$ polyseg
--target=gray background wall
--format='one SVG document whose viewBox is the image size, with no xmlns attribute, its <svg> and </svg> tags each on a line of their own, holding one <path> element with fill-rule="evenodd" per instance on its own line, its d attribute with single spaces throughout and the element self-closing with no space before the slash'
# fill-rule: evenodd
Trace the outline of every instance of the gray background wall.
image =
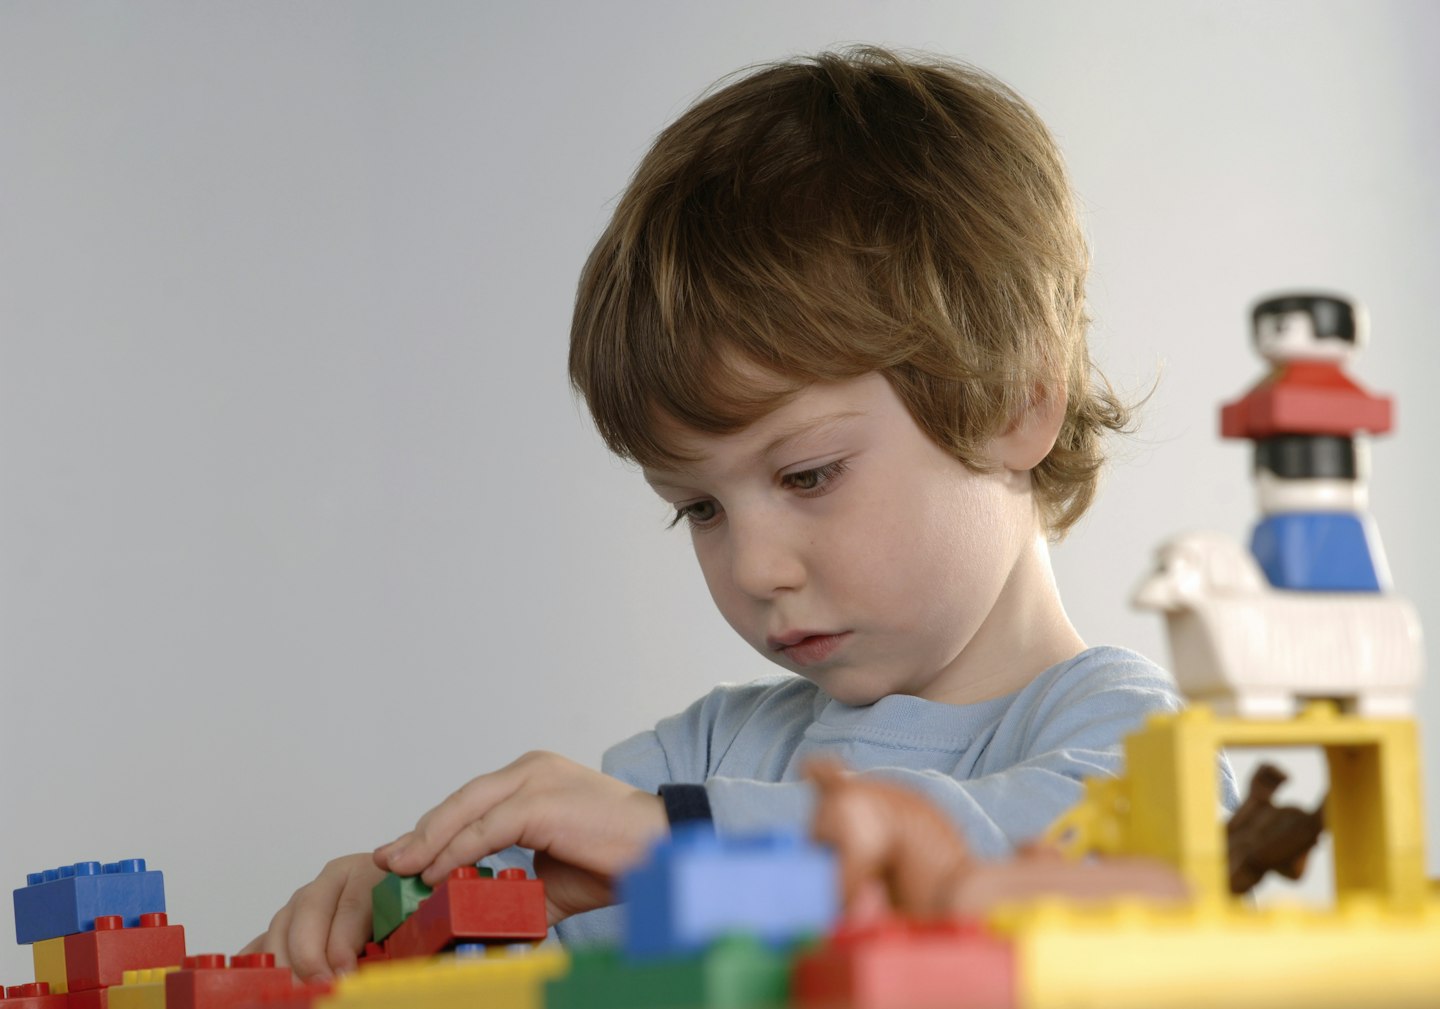
<svg viewBox="0 0 1440 1009">
<path fill-rule="evenodd" d="M 1084 637 L 1166 655 L 1160 621 L 1125 606 L 1156 542 L 1181 529 L 1208 526 L 1244 536 L 1254 513 L 1246 447 L 1217 439 L 1216 409 L 1261 374 L 1247 344 L 1245 308 L 1256 295 L 1297 284 L 1353 292 L 1371 307 L 1374 342 L 1354 369 L 1368 386 L 1397 396 L 1399 432 L 1375 445 L 1373 499 L 1397 582 L 1440 638 L 1440 561 L 1430 519 L 1429 453 L 1439 432 L 1433 290 L 1440 263 L 1439 7 L 1418 2 L 857 2 L 609 4 L 7 2 L 0 8 L 0 880 L 79 859 L 143 856 L 167 872 L 171 908 L 197 950 L 234 951 L 331 855 L 388 841 L 461 781 L 537 747 L 587 760 L 721 681 L 767 672 L 713 612 L 682 532 L 663 533 L 664 509 L 631 470 L 609 458 L 565 385 L 565 339 L 576 272 L 649 139 L 715 78 L 746 64 L 854 40 L 940 50 L 991 69 L 1033 101 L 1066 149 L 1094 243 L 1095 353 L 1119 386 L 1140 393 L 1160 374 L 1141 434 L 1121 449 L 1099 507 L 1054 555 L 1066 600 Z M 30 979 L 7 913 L 0 918 L 0 980 Z M 1427 770 L 1437 767 L 1440 695 L 1431 683 L 1421 696 Z M 1440 774 L 1426 782 L 1432 873 L 1440 866 Z"/>
</svg>

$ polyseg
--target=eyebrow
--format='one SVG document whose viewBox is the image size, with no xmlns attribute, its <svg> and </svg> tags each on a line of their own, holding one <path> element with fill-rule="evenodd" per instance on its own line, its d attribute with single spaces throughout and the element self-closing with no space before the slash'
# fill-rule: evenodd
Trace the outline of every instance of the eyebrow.
<svg viewBox="0 0 1440 1009">
<path fill-rule="evenodd" d="M 828 414 L 793 424 L 781 430 L 763 449 L 760 454 L 762 458 L 768 458 L 791 443 L 847 421 L 864 415 L 864 411 L 850 410 Z M 653 486 L 674 486 L 667 483 L 666 478 L 673 475 L 677 476 L 688 474 L 687 470 L 683 467 L 676 470 L 656 472 L 643 471 L 644 480 Z"/>
<path fill-rule="evenodd" d="M 862 416 L 864 412 L 852 410 L 829 414 L 793 425 L 783 430 L 764 448 L 762 455 L 768 457 L 790 443 L 853 418 Z"/>
</svg>

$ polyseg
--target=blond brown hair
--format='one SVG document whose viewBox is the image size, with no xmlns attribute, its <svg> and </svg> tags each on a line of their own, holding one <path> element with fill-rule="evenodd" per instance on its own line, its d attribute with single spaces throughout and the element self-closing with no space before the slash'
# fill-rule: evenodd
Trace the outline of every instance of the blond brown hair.
<svg viewBox="0 0 1440 1009">
<path fill-rule="evenodd" d="M 1053 537 L 1071 527 L 1092 501 L 1103 458 L 1099 435 L 1126 427 L 1130 414 L 1101 379 L 1092 381 L 1084 297 L 1088 253 L 1059 151 L 1036 113 L 1007 86 L 969 66 L 863 47 L 763 66 L 712 92 L 661 133 L 640 166 L 581 274 L 571 336 L 570 374 L 610 449 L 645 466 L 670 467 L 685 460 L 659 433 L 662 417 L 711 435 L 736 432 L 777 407 L 805 385 L 881 372 L 929 437 L 975 471 L 991 468 L 983 447 L 1045 392 L 1063 390 L 1068 401 L 1059 440 L 1032 474 L 1038 508 Z M 757 385 L 753 365 L 777 379 Z"/>
</svg>

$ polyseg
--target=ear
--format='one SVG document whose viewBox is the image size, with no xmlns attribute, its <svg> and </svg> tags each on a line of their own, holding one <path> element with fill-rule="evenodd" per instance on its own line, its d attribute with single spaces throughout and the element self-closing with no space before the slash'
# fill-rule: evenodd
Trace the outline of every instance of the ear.
<svg viewBox="0 0 1440 1009">
<path fill-rule="evenodd" d="M 989 443 L 989 452 L 991 459 L 1009 471 L 1028 472 L 1040 464 L 1053 448 L 1065 417 L 1067 397 L 1063 382 L 1049 386 L 1037 386 L 1031 404 L 1012 420 L 1009 426 Z"/>
</svg>

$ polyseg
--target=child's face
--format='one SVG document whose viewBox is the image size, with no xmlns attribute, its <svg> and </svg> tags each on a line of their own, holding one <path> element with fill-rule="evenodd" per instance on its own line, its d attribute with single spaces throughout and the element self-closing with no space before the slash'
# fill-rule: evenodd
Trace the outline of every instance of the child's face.
<svg viewBox="0 0 1440 1009">
<path fill-rule="evenodd" d="M 925 436 L 885 378 L 874 373 L 852 380 L 809 386 L 783 406 L 740 432 L 716 437 L 671 425 L 666 435 L 700 461 L 675 471 L 646 470 L 646 479 L 690 523 L 694 547 L 712 596 L 731 627 L 767 658 L 814 681 L 834 699 L 861 705 L 895 692 L 961 704 L 1018 690 L 1013 671 L 1032 631 L 1026 556 L 1042 548 L 1026 471 L 972 472 Z"/>
</svg>

